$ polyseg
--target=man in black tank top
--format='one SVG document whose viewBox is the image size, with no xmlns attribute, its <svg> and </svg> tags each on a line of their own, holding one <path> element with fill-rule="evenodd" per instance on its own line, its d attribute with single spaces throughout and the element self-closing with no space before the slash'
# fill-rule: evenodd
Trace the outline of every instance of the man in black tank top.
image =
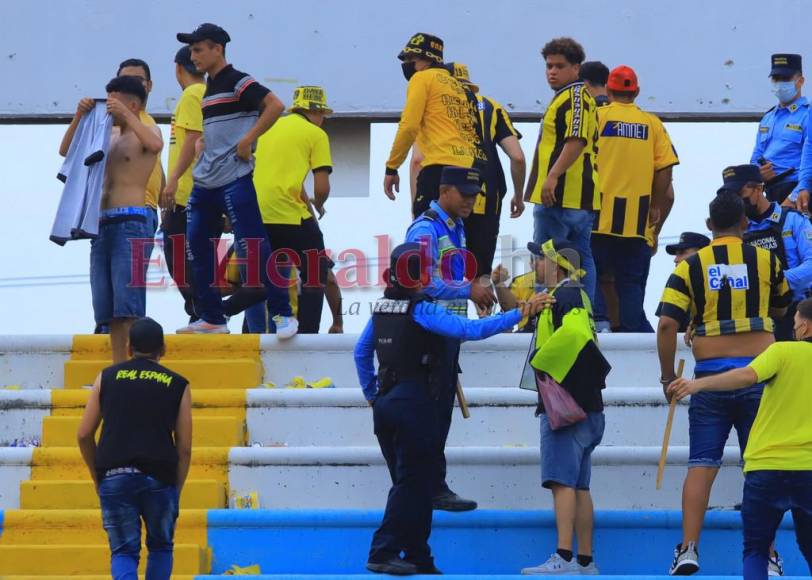
<svg viewBox="0 0 812 580">
<path fill-rule="evenodd" d="M 130 330 L 130 360 L 105 368 L 96 379 L 78 430 L 79 448 L 99 494 L 104 527 L 108 534 L 111 551 L 111 572 L 114 579 L 136 579 L 140 555 L 142 519 L 146 528 L 148 552 L 147 579 L 161 580 L 170 578 L 173 562 L 173 535 L 179 507 L 179 496 L 189 470 L 192 438 L 191 395 L 186 379 L 158 363 L 165 352 L 163 328 L 151 318 L 142 318 L 133 323 Z M 95 437 L 102 419 L 104 421 L 98 447 Z"/>
</svg>

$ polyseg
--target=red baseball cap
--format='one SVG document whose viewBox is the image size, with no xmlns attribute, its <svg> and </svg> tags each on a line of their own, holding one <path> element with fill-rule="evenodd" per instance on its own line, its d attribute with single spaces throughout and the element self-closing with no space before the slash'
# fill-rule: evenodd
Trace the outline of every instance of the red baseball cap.
<svg viewBox="0 0 812 580">
<path fill-rule="evenodd" d="M 622 65 L 613 69 L 610 73 L 605 87 L 609 90 L 620 92 L 633 92 L 638 90 L 638 80 L 635 72 L 632 68 Z"/>
</svg>

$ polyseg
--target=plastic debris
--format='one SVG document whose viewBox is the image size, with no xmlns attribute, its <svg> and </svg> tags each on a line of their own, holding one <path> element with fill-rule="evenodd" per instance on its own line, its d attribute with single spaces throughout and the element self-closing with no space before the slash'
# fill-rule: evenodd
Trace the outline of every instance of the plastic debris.
<svg viewBox="0 0 812 580">
<path fill-rule="evenodd" d="M 229 501 L 229 509 L 259 509 L 259 504 L 258 493 L 254 491 L 246 493 L 240 493 L 232 490 Z"/>
<path fill-rule="evenodd" d="M 236 565 L 232 565 L 230 569 L 223 573 L 223 575 L 257 575 L 261 574 L 260 566 L 255 564 L 256 565 L 250 565 L 245 567 L 241 567 Z"/>
</svg>

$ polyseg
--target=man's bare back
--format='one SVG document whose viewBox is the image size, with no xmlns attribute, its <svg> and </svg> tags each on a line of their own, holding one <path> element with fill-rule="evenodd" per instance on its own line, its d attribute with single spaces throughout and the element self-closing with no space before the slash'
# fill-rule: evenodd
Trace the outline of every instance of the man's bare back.
<svg viewBox="0 0 812 580">
<path fill-rule="evenodd" d="M 144 207 L 146 186 L 155 164 L 157 155 L 147 150 L 132 129 L 126 128 L 120 132 L 114 129 L 110 144 L 105 172 L 105 178 L 102 199 L 102 209 L 121 207 Z M 158 127 L 152 127 L 151 130 L 160 135 Z"/>
</svg>

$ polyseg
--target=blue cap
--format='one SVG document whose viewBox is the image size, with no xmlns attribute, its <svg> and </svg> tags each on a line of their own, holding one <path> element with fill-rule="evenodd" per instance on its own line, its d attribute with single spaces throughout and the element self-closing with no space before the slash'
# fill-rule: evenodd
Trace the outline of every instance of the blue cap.
<svg viewBox="0 0 812 580">
<path fill-rule="evenodd" d="M 723 178 L 723 186 L 716 192 L 731 191 L 737 194 L 748 183 L 764 183 L 758 166 L 751 164 L 744 164 L 746 165 L 730 166 L 724 169 L 722 174 Z"/>
<path fill-rule="evenodd" d="M 784 76 L 789 77 L 802 72 L 802 57 L 798 54 L 773 54 L 771 57 L 771 69 L 770 76 Z"/>
<path fill-rule="evenodd" d="M 481 176 L 479 170 L 475 168 L 469 168 L 449 166 L 443 168 L 440 180 L 440 185 L 447 185 L 456 187 L 463 195 L 475 195 L 481 192 L 482 188 L 481 183 Z"/>
</svg>

